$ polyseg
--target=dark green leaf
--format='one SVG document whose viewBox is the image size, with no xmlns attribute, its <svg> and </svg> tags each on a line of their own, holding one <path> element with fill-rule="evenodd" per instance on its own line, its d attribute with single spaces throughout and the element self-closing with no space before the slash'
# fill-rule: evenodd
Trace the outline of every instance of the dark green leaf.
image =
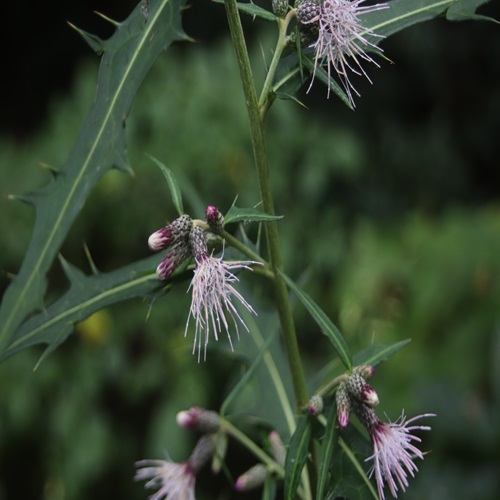
<svg viewBox="0 0 500 500">
<path fill-rule="evenodd" d="M 492 21 L 498 24 L 498 21 L 490 17 L 482 15 L 476 14 L 476 11 L 478 7 L 488 2 L 490 0 L 456 0 L 448 10 L 446 14 L 446 18 L 451 21 L 478 20 L 488 21 Z"/>
<path fill-rule="evenodd" d="M 171 193 L 172 201 L 179 215 L 183 215 L 184 211 L 181 192 L 179 185 L 175 176 L 171 169 L 168 168 L 164 165 L 158 160 L 152 156 L 148 155 L 151 160 L 161 169 L 164 175 L 169 187 Z"/>
<path fill-rule="evenodd" d="M 296 294 L 299 299 L 307 309 L 322 331 L 330 340 L 334 347 L 340 359 L 347 369 L 351 371 L 352 365 L 351 358 L 348 347 L 341 333 L 328 317 L 319 307 L 306 292 L 305 292 L 283 273 L 280 273 L 290 289 Z"/>
<path fill-rule="evenodd" d="M 329 480 L 331 464 L 336 443 L 338 439 L 338 429 L 336 425 L 337 412 L 336 411 L 336 405 L 332 404 L 329 409 L 327 419 L 325 434 L 322 444 L 318 475 L 316 500 L 323 500 L 325 497 L 325 492 L 328 486 L 331 481 Z"/>
<path fill-rule="evenodd" d="M 365 364 L 375 366 L 382 361 L 386 359 L 390 356 L 410 343 L 412 339 L 405 339 L 405 340 L 381 346 L 371 345 L 354 356 L 354 366 Z"/>
<path fill-rule="evenodd" d="M 48 344 L 48 353 L 66 339 L 72 332 L 76 323 L 85 319 L 98 310 L 124 300 L 152 295 L 166 289 L 171 284 L 157 280 L 154 270 L 162 256 L 156 255 L 124 267 L 112 272 L 93 274 L 88 276 L 61 257 L 61 264 L 66 275 L 70 282 L 70 288 L 63 296 L 43 311 L 26 321 L 17 332 L 8 348 L 2 355 L 0 359 L 8 357 L 25 348 L 42 343 Z"/>
<path fill-rule="evenodd" d="M 233 205 L 228 211 L 224 217 L 225 224 L 240 222 L 264 222 L 275 221 L 283 218 L 283 216 L 271 215 L 265 213 L 259 210 L 252 208 L 240 208 Z"/>
<path fill-rule="evenodd" d="M 100 178 L 113 167 L 130 172 L 126 149 L 125 123 L 138 88 L 158 55 L 174 41 L 186 38 L 181 26 L 180 13 L 184 0 L 159 0 L 150 5 L 149 16 L 146 23 L 139 4 L 125 22 L 116 24 L 117 28 L 112 37 L 102 43 L 103 54 L 99 74 L 96 97 L 61 173 L 36 193 L 36 220 L 31 240 L 19 273 L 12 281 L 3 298 L 0 314 L 0 353 L 4 352 L 24 319 L 42 305 L 46 287 L 46 274 L 70 228 L 83 206 L 90 192 Z M 96 37 L 86 36 L 87 41 L 96 49 L 102 50 Z"/>
<path fill-rule="evenodd" d="M 295 431 L 292 435 L 286 457 L 285 464 L 284 496 L 285 500 L 291 500 L 295 498 L 295 493 L 300 482 L 301 474 L 309 452 L 309 445 L 312 427 L 311 420 L 309 415 L 304 415 L 299 421 Z"/>
</svg>

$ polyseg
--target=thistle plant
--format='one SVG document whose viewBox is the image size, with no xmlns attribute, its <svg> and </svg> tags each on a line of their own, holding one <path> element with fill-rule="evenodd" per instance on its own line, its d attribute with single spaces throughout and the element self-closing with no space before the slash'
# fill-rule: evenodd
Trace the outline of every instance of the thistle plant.
<svg viewBox="0 0 500 500">
<path fill-rule="evenodd" d="M 384 401 L 377 395 L 374 367 L 408 345 L 408 338 L 387 345 L 367 345 L 353 356 L 347 340 L 332 320 L 333 310 L 322 309 L 299 276 L 290 276 L 285 268 L 280 233 L 285 225 L 294 228 L 294 219 L 277 211 L 271 164 L 266 147 L 266 120 L 277 98 L 293 99 L 295 105 L 313 85 L 325 84 L 329 105 L 354 107 L 360 97 L 353 79 L 360 75 L 376 85 L 376 78 L 366 66 L 383 71 L 387 56 L 380 45 L 388 37 L 413 24 L 444 15 L 450 21 L 476 18 L 475 7 L 485 2 L 468 0 L 421 1 L 395 0 L 377 4 L 358 0 L 301 0 L 293 5 L 286 1 L 274 0 L 263 7 L 234 0 L 214 3 L 213 8 L 225 10 L 244 97 L 233 106 L 246 106 L 258 190 L 254 206 L 238 206 L 237 200 L 226 210 L 219 209 L 218 200 L 206 200 L 204 215 L 194 203 L 185 211 L 186 187 L 168 164 L 170 158 L 151 158 L 164 175 L 170 194 L 169 202 L 178 214 L 167 223 L 155 220 L 156 231 L 149 235 L 144 228 L 144 247 L 155 254 L 113 271 L 101 274 L 89 256 L 92 273 L 88 276 L 60 256 L 60 262 L 71 288 L 52 303 L 45 303 L 48 271 L 91 190 L 110 168 L 131 172 L 126 152 L 125 122 L 140 85 L 159 54 L 175 42 L 188 41 L 181 24 L 184 0 L 142 0 L 123 23 L 112 21 L 116 33 L 106 42 L 75 28 L 102 58 L 96 97 L 65 165 L 54 173 L 52 184 L 21 198 L 36 207 L 36 220 L 30 244 L 20 270 L 5 293 L 0 311 L 0 350 L 1 360 L 36 344 L 48 344 L 42 359 L 73 333 L 74 325 L 106 307 L 125 300 L 146 299 L 156 307 L 168 306 L 170 294 L 191 294 L 191 304 L 179 326 L 193 355 L 189 363 L 210 365 L 212 349 L 228 360 L 247 358 L 247 363 L 219 408 L 196 407 L 178 412 L 177 423 L 182 432 L 198 433 L 198 441 L 185 463 L 159 459 L 138 460 L 135 481 L 144 481 L 154 500 L 195 498 L 199 471 L 211 462 L 213 473 L 223 470 L 231 487 L 237 491 L 262 490 L 262 498 L 276 498 L 281 491 L 286 499 L 334 498 L 353 488 L 364 498 L 397 497 L 410 487 L 417 470 L 416 459 L 423 460 L 431 450 L 420 434 L 432 428 L 415 422 L 435 415 L 432 408 L 408 420 L 403 410 L 395 422 L 380 420 L 375 410 L 384 412 Z M 276 42 L 262 82 L 254 78 L 240 16 L 251 15 L 257 23 L 272 23 L 276 31 Z M 312 333 L 319 328 L 329 341 L 331 363 L 307 376 L 293 309 L 306 308 Z M 267 377 L 262 391 L 270 391 L 282 410 L 263 423 L 252 417 L 239 395 L 253 384 L 256 372 Z M 227 453 L 235 443 L 249 452 L 255 463 L 247 471 L 233 470 Z M 258 322 L 271 313 L 277 328 Z M 317 239 L 330 229 L 317 223 Z M 287 361 L 284 370 L 279 364 L 280 357 Z M 250 342 L 254 351 L 244 351 Z M 168 442 L 158 446 L 168 449 Z"/>
</svg>

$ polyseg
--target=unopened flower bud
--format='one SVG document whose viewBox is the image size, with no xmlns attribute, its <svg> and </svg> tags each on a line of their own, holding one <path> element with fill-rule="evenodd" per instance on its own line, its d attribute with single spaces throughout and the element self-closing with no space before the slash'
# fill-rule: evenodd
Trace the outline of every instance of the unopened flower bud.
<svg viewBox="0 0 500 500">
<path fill-rule="evenodd" d="M 180 427 L 208 434 L 209 433 L 214 433 L 218 431 L 220 427 L 220 421 L 218 413 L 198 407 L 193 407 L 188 410 L 179 412 L 176 417 L 177 423 Z"/>
<path fill-rule="evenodd" d="M 353 370 L 353 373 L 356 373 L 360 375 L 366 380 L 370 379 L 373 375 L 375 368 L 371 365 L 358 365 L 360 366 L 356 366 Z"/>
<path fill-rule="evenodd" d="M 215 234 L 220 234 L 224 227 L 224 218 L 221 212 L 213 205 L 209 205 L 206 209 L 206 220 L 209 226 L 211 231 Z"/>
<path fill-rule="evenodd" d="M 181 216 L 165 227 L 158 230 L 151 235 L 148 240 L 148 244 L 151 249 L 155 251 L 167 248 L 176 242 L 187 238 L 192 224 L 191 217 L 186 214 Z"/>
<path fill-rule="evenodd" d="M 235 488 L 238 491 L 247 491 L 258 487 L 262 485 L 266 478 L 267 472 L 266 467 L 262 464 L 257 464 L 236 479 Z"/>
<path fill-rule="evenodd" d="M 322 412 L 324 406 L 323 401 L 323 399 L 318 395 L 313 395 L 309 401 L 307 407 L 308 405 L 308 410 L 311 415 L 316 416 Z"/>
<path fill-rule="evenodd" d="M 223 432 L 219 432 L 213 436 L 215 441 L 215 451 L 213 456 L 211 469 L 213 474 L 216 475 L 219 473 L 224 463 L 226 455 L 228 442 L 228 437 L 227 433 Z"/>
<path fill-rule="evenodd" d="M 209 257 L 205 234 L 203 230 L 200 226 L 196 226 L 191 229 L 189 236 L 189 240 L 191 251 L 193 256 L 197 262 L 205 260 Z"/>
<path fill-rule="evenodd" d="M 271 431 L 269 434 L 269 440 L 271 448 L 272 454 L 277 463 L 284 466 L 286 457 L 286 449 L 277 431 Z"/>
<path fill-rule="evenodd" d="M 320 13 L 321 8 L 319 2 L 312 0 L 304 0 L 298 4 L 297 9 L 297 18 L 300 24 L 308 24 L 316 21 Z"/>
<path fill-rule="evenodd" d="M 195 474 L 210 460 L 213 454 L 214 450 L 214 443 L 212 435 L 203 435 L 198 441 L 192 453 L 189 458 L 188 463 L 192 469 Z"/>
<path fill-rule="evenodd" d="M 182 240 L 176 241 L 157 267 L 156 272 L 157 275 L 160 280 L 166 280 L 172 273 L 190 254 L 190 248 L 189 243 L 183 239 Z"/>
<path fill-rule="evenodd" d="M 362 376 L 357 373 L 353 372 L 348 378 L 346 385 L 348 391 L 352 396 L 360 401 L 370 407 L 375 407 L 379 404 L 379 400 L 378 396 L 376 392 L 365 380 Z"/>
<path fill-rule="evenodd" d="M 338 387 L 336 393 L 336 397 L 337 415 L 339 426 L 342 428 L 348 427 L 351 405 L 349 394 L 345 383 L 341 383 Z"/>
<path fill-rule="evenodd" d="M 288 10 L 288 0 L 272 0 L 272 8 L 275 15 L 281 18 L 285 17 Z"/>
</svg>

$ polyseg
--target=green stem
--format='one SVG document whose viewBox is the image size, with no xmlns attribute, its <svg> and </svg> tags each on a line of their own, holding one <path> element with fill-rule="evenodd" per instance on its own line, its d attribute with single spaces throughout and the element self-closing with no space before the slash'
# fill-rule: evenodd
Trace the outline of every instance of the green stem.
<svg viewBox="0 0 500 500">
<path fill-rule="evenodd" d="M 256 166 L 262 203 L 264 211 L 271 215 L 275 214 L 274 200 L 271 188 L 271 182 L 259 104 L 255 88 L 242 27 L 237 7 L 236 0 L 225 0 L 226 11 L 232 39 L 238 61 L 250 125 L 254 158 Z M 303 367 L 301 361 L 293 318 L 286 285 L 277 271 L 283 269 L 278 227 L 274 220 L 266 224 L 270 263 L 274 276 L 275 299 L 281 325 L 288 362 L 290 368 L 297 405 L 299 409 L 306 404 L 307 396 Z"/>
<path fill-rule="evenodd" d="M 254 454 L 258 460 L 275 471 L 279 477 L 284 478 L 284 468 L 279 464 L 270 456 L 266 453 L 255 443 L 252 440 L 225 418 L 220 417 L 221 430 L 231 436 L 238 441 Z"/>
<path fill-rule="evenodd" d="M 269 67 L 259 100 L 259 107 L 262 121 L 264 118 L 266 113 L 274 99 L 274 94 L 272 87 L 273 82 L 277 67 L 283 51 L 287 44 L 287 38 L 286 40 L 288 26 L 291 20 L 296 14 L 296 9 L 291 9 L 284 19 L 278 19 L 279 34 L 278 39 L 274 53 L 273 58 Z"/>
</svg>

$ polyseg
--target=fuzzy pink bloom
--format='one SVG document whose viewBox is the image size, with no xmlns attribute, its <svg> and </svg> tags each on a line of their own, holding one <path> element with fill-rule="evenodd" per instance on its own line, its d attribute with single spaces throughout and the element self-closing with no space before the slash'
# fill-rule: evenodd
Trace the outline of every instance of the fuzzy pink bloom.
<svg viewBox="0 0 500 500">
<path fill-rule="evenodd" d="M 248 331 L 248 327 L 238 312 L 233 300 L 235 299 L 246 309 L 251 313 L 256 314 L 253 308 L 233 285 L 239 281 L 237 276 L 232 272 L 241 269 L 251 270 L 250 265 L 260 263 L 251 261 L 225 261 L 221 258 L 205 255 L 196 259 L 196 266 L 190 288 L 192 292 L 192 301 L 185 332 L 186 336 L 191 316 L 195 323 L 195 336 L 193 348 L 193 354 L 198 348 L 198 362 L 200 358 L 200 354 L 203 342 L 204 359 L 206 359 L 206 352 L 211 330 L 216 340 L 223 329 L 227 334 L 232 351 L 233 349 L 229 320 L 233 323 L 239 339 L 238 322 Z"/>
<path fill-rule="evenodd" d="M 195 500 L 195 473 L 189 462 L 177 463 L 161 460 L 143 460 L 136 463 L 139 468 L 134 479 L 138 481 L 149 479 L 145 486 L 147 489 L 157 489 L 158 491 L 148 498 L 151 500 L 163 500 L 168 498 L 168 500 Z"/>
<path fill-rule="evenodd" d="M 379 66 L 366 51 L 371 50 L 382 51 L 374 43 L 369 41 L 368 36 L 378 36 L 369 29 L 364 28 L 359 19 L 361 15 L 388 7 L 386 3 L 374 5 L 360 6 L 366 0 L 325 0 L 321 3 L 317 3 L 312 0 L 306 0 L 299 5 L 297 15 L 300 23 L 317 27 L 318 33 L 316 41 L 309 46 L 315 50 L 315 66 L 313 80 L 318 65 L 325 65 L 330 80 L 332 71 L 338 74 L 350 102 L 354 107 L 353 93 L 360 96 L 349 79 L 349 72 L 364 76 L 372 83 L 362 66 L 364 60 Z M 328 97 L 330 92 L 329 84 Z"/>
<path fill-rule="evenodd" d="M 375 476 L 380 500 L 385 500 L 384 489 L 386 483 L 393 497 L 397 499 L 398 485 L 404 492 L 408 486 L 408 472 L 413 478 L 418 469 L 413 460 L 417 457 L 423 460 L 424 455 L 413 443 L 420 443 L 421 439 L 411 432 L 419 430 L 430 430 L 430 426 L 409 425 L 419 419 L 434 416 L 434 414 L 425 414 L 414 417 L 407 421 L 404 412 L 395 423 L 386 423 L 378 420 L 369 428 L 374 454 L 365 460 L 373 460 L 373 464 L 369 472 L 369 477 Z"/>
</svg>

